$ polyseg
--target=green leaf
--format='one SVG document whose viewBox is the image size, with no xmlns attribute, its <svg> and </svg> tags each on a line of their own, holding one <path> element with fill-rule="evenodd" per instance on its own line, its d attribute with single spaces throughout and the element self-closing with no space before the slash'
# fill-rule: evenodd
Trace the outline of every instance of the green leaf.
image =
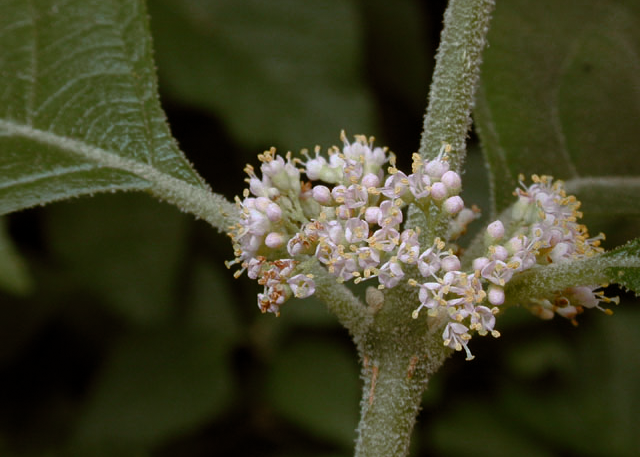
<svg viewBox="0 0 640 457">
<path fill-rule="evenodd" d="M 582 324 L 572 333 L 564 329 L 562 338 L 558 338 L 557 342 L 564 340 L 563 348 L 558 348 L 555 356 L 565 360 L 547 373 L 528 379 L 516 376 L 502 376 L 496 388 L 500 394 L 498 401 L 491 401 L 490 406 L 497 416 L 508 417 L 513 427 L 524 430 L 537 441 L 553 446 L 553 454 L 605 456 L 635 456 L 640 445 L 640 438 L 635 425 L 640 396 L 638 377 L 640 362 L 636 354 L 640 339 L 637 329 L 640 324 L 640 314 L 637 309 L 632 309 L 634 303 L 628 303 L 612 317 L 594 316 L 593 321 Z M 523 346 L 516 343 L 509 350 L 511 359 L 521 359 Z M 527 338 L 528 343 L 536 347 L 535 339 Z"/>
<path fill-rule="evenodd" d="M 118 314 L 138 324 L 166 321 L 172 317 L 177 296 L 177 283 L 187 249 L 188 220 L 170 206 L 158 203 L 144 195 L 134 194 L 122 194 L 96 197 L 90 200 L 75 201 L 49 207 L 45 213 L 46 233 L 49 250 L 55 255 L 60 270 L 68 274 L 69 281 L 77 288 L 91 291 L 103 300 Z"/>
<path fill-rule="evenodd" d="M 189 299 L 188 318 L 189 328 L 217 335 L 221 340 L 234 341 L 241 335 L 242 329 L 237 312 L 238 302 L 231 289 L 229 272 L 223 268 L 208 264 L 203 261 L 198 261 L 192 266 L 191 289 L 187 295 Z"/>
<path fill-rule="evenodd" d="M 612 283 L 619 284 L 630 290 L 640 293 L 640 238 L 636 238 L 624 245 L 611 251 L 588 258 L 535 267 L 515 275 L 505 288 L 505 293 L 509 302 L 513 304 L 526 303 L 533 297 L 545 297 L 569 287 L 585 285 L 596 285 L 606 283 Z"/>
<path fill-rule="evenodd" d="M 177 147 L 171 136 L 158 100 L 147 17 L 143 1 L 115 0 L 106 2 L 78 0 L 59 2 L 48 0 L 8 0 L 3 2 L 0 20 L 0 176 L 0 214 L 52 201 L 95 192 L 134 189 L 148 189 L 157 196 L 177 204 L 202 217 L 192 206 L 211 204 L 212 197 Z"/>
<path fill-rule="evenodd" d="M 28 271 L 25 263 L 15 248 L 11 240 L 7 231 L 5 219 L 0 218 L 0 289 L 16 295 L 24 295 L 30 292 L 33 286 L 31 277 Z"/>
<path fill-rule="evenodd" d="M 438 452 L 430 451 L 434 454 L 446 456 L 471 457 L 479 455 L 479 450 L 483 449 L 482 454 L 498 457 L 507 457 L 515 455 L 526 457 L 545 457 L 549 455 L 543 444 L 538 442 L 534 437 L 526 435 L 522 430 L 514 429 L 513 423 L 504 417 L 494 413 L 494 408 L 486 406 L 478 401 L 471 401 L 464 403 L 459 401 L 448 404 L 444 414 L 434 418 L 431 433 L 433 432 L 432 445 Z"/>
<path fill-rule="evenodd" d="M 618 215 L 622 216 L 632 214 L 638 215 L 640 208 L 638 204 L 638 195 L 640 195 L 640 177 L 585 177 L 571 179 L 565 183 L 565 188 L 568 194 L 578 195 L 581 201 L 589 211 L 589 216 L 598 215 Z"/>
<path fill-rule="evenodd" d="M 605 268 L 605 272 L 608 277 L 610 282 L 621 285 L 627 289 L 633 291 L 640 296 L 640 237 L 628 242 L 628 243 L 605 254 L 601 257 L 608 259 L 613 259 L 616 265 Z"/>
<path fill-rule="evenodd" d="M 482 73 L 482 84 L 475 118 L 490 169 L 493 188 L 494 212 L 500 212 L 512 202 L 511 192 L 517 185 L 517 173 L 550 174 L 559 179 L 576 180 L 573 190 L 583 202 L 585 211 L 605 211 L 609 214 L 629 213 L 640 214 L 640 206 L 637 198 L 640 163 L 637 159 L 637 120 L 640 114 L 640 6 L 635 0 L 620 0 L 615 2 L 563 0 L 545 0 L 539 1 L 515 0 L 499 5 L 496 9 L 489 34 L 490 47 L 486 50 Z M 583 185 L 579 179 L 592 179 L 594 186 Z M 599 189 L 615 190 L 615 198 Z"/>
<path fill-rule="evenodd" d="M 296 0 L 243 0 L 241 9 L 234 0 L 153 0 L 149 4 L 160 75 L 164 89 L 171 96 L 191 105 L 210 110 L 220 116 L 237 140 L 251 147 L 279 142 L 292 149 L 337 143 L 341 128 L 353 133 L 371 134 L 374 106 L 360 73 L 363 64 L 361 21 L 354 2 L 347 0 L 324 0 L 317 2 L 300 2 Z"/>
<path fill-rule="evenodd" d="M 318 437 L 327 439 L 350 448 L 355 438 L 355 430 L 358 420 L 358 404 L 359 396 L 357 367 L 351 353 L 342 346 L 327 340 L 305 340 L 284 348 L 278 355 L 268 381 L 267 397 L 273 406 L 282 416 L 307 429 Z"/>
<path fill-rule="evenodd" d="M 74 444 L 79 447 L 107 447 L 116 445 L 145 448 L 189 431 L 207 420 L 215 418 L 228 406 L 232 387 L 226 359 L 228 346 L 220 343 L 216 336 L 188 333 L 176 328 L 168 327 L 157 331 L 127 336 L 121 340 L 107 362 L 94 389 L 85 415 L 81 418 Z"/>
</svg>

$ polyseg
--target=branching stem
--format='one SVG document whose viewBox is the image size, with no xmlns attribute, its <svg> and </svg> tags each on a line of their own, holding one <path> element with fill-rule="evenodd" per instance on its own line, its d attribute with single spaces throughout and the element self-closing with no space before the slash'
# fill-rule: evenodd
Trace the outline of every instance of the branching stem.
<svg viewBox="0 0 640 457">
<path fill-rule="evenodd" d="M 474 96 L 480 73 L 481 55 L 486 43 L 486 36 L 492 11 L 494 7 L 494 0 L 451 0 L 445 13 L 444 26 L 436 59 L 436 64 L 429 96 L 429 103 L 424 121 L 424 128 L 420 146 L 420 153 L 423 158 L 432 158 L 437 156 L 443 144 L 451 144 L 452 150 L 450 154 L 452 168 L 459 172 L 463 164 L 466 150 L 466 137 L 471 124 L 471 111 L 474 105 Z"/>
<path fill-rule="evenodd" d="M 417 302 L 417 295 L 404 286 L 394 288 L 385 294 L 385 303 L 375 315 L 365 334 L 357 336 L 363 364 L 363 376 L 364 382 L 356 457 L 402 457 L 407 455 L 411 433 L 420 407 L 420 401 L 430 375 L 438 369 L 450 352 L 442 343 L 441 328 L 436 321 L 426 325 L 422 319 L 411 320 L 411 312 Z M 470 113 L 474 103 L 474 95 L 480 71 L 481 53 L 485 45 L 490 15 L 494 6 L 494 0 L 450 0 L 445 17 L 428 106 L 420 149 L 421 157 L 429 159 L 436 157 L 444 143 L 452 145 L 452 150 L 449 154 L 452 169 L 459 172 L 464 161 L 466 136 L 471 123 Z M 438 211 L 425 213 L 413 207 L 407 222 L 407 227 L 422 227 L 421 243 L 428 243 L 436 236 L 446 239 L 447 219 Z"/>
</svg>

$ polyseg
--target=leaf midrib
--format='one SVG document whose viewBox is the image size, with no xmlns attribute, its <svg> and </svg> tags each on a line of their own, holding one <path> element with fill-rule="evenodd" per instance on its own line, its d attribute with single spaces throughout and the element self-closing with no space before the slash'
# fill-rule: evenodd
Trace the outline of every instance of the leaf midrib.
<svg viewBox="0 0 640 457">
<path fill-rule="evenodd" d="M 237 210 L 234 204 L 230 203 L 222 196 L 211 192 L 209 188 L 202 185 L 198 186 L 159 170 L 151 165 L 128 158 L 121 157 L 117 153 L 100 148 L 75 139 L 69 138 L 4 119 L 0 119 L 0 131 L 4 130 L 8 136 L 20 137 L 37 143 L 54 147 L 67 154 L 81 159 L 100 167 L 109 168 L 124 171 L 135 175 L 149 183 L 149 191 L 156 197 L 177 205 L 183 210 L 205 220 L 220 231 L 224 231 L 237 220 Z"/>
<path fill-rule="evenodd" d="M 73 156 L 80 157 L 88 161 L 95 163 L 99 166 L 127 171 L 133 173 L 142 178 L 151 181 L 157 181 L 157 178 L 163 176 L 170 177 L 170 175 L 164 173 L 153 167 L 141 162 L 119 156 L 117 153 L 93 146 L 81 141 L 58 135 L 26 125 L 4 120 L 0 120 L 0 129 L 4 130 L 11 136 L 25 138 L 41 144 L 53 146 Z"/>
</svg>

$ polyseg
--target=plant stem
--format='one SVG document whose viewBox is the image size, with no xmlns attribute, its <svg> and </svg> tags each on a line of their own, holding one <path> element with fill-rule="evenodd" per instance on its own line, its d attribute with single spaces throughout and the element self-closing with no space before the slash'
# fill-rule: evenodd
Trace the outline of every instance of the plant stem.
<svg viewBox="0 0 640 457">
<path fill-rule="evenodd" d="M 336 315 L 341 324 L 348 330 L 359 349 L 361 340 L 364 334 L 365 335 L 372 320 L 372 316 L 367 307 L 343 284 L 336 283 L 335 277 L 329 274 L 325 268 L 321 266 L 316 258 L 312 257 L 305 263 L 305 270 L 313 275 L 316 288 L 315 295 L 323 301 L 331 312 Z"/>
<path fill-rule="evenodd" d="M 449 155 L 451 162 L 451 168 L 459 172 L 464 161 L 466 149 L 466 136 L 471 124 L 471 111 L 474 105 L 474 94 L 479 77 L 482 51 L 485 46 L 490 16 L 494 6 L 494 0 L 451 0 L 444 15 L 444 28 L 441 35 L 441 40 L 436 58 L 436 64 L 429 96 L 429 103 L 424 121 L 424 128 L 420 146 L 420 153 L 423 158 L 432 158 L 437 156 L 443 144 L 450 144 L 453 150 Z"/>
<path fill-rule="evenodd" d="M 437 321 L 411 318 L 411 311 L 417 300 L 415 288 L 398 286 L 387 293 L 382 307 L 375 316 L 374 322 L 366 336 L 361 348 L 363 367 L 362 375 L 364 382 L 361 404 L 361 418 L 358 430 L 358 436 L 355 457 L 404 457 L 408 452 L 411 433 L 419 410 L 423 392 L 427 387 L 429 376 L 437 371 L 451 351 L 443 345 L 440 326 Z"/>
<path fill-rule="evenodd" d="M 578 285 L 590 285 L 605 284 L 620 279 L 608 270 L 612 268 L 640 268 L 640 259 L 636 256 L 624 256 L 614 255 L 616 251 L 611 252 L 594 257 L 544 266 L 535 267 L 514 276 L 505 287 L 505 294 L 508 300 L 505 304 L 510 305 L 528 303 L 531 298 L 543 298 L 547 295 L 553 296 L 554 292 Z"/>
<path fill-rule="evenodd" d="M 387 291 L 382 307 L 374 312 L 373 321 L 364 334 L 358 336 L 358 344 L 362 358 L 364 382 L 356 457 L 402 457 L 407 455 L 411 433 L 420 407 L 421 399 L 430 375 L 437 371 L 451 351 L 442 345 L 442 325 L 437 318 L 412 320 L 411 313 L 418 302 L 416 289 L 405 285 Z M 451 169 L 459 172 L 464 160 L 466 138 L 471 122 L 470 114 L 474 103 L 474 95 L 480 71 L 481 53 L 485 45 L 490 15 L 494 6 L 494 0 L 450 0 L 444 19 L 444 27 L 438 52 L 420 149 L 421 157 L 429 159 L 437 156 L 443 144 L 450 144 L 453 150 L 448 153 Z M 422 227 L 421 241 L 428 244 L 436 235 L 445 238 L 449 219 L 438 211 L 423 211 L 411 206 L 406 227 Z"/>
</svg>

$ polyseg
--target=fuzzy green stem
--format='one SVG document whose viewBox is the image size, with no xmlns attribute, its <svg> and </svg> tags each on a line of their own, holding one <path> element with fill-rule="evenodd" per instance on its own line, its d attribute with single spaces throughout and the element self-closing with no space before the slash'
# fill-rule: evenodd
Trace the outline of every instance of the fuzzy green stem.
<svg viewBox="0 0 640 457">
<path fill-rule="evenodd" d="M 427 319 L 425 315 L 413 320 L 411 313 L 418 303 L 417 288 L 406 285 L 400 285 L 384 293 L 384 302 L 374 310 L 373 321 L 360 344 L 360 353 L 363 365 L 362 375 L 364 382 L 361 406 L 361 413 L 355 457 L 401 457 L 407 454 L 412 430 L 419 410 L 422 394 L 427 387 L 429 376 L 437 371 L 451 351 L 444 346 L 441 334 L 443 321 L 436 318 Z"/>
<path fill-rule="evenodd" d="M 423 158 L 432 158 L 437 156 L 443 144 L 450 144 L 453 150 L 449 154 L 452 169 L 460 171 L 466 152 L 466 137 L 471 124 L 471 111 L 474 105 L 474 95 L 480 73 L 481 55 L 486 43 L 486 39 L 491 13 L 494 7 L 494 0 L 450 0 L 444 19 L 444 27 L 438 52 L 436 56 L 436 64 L 429 96 L 429 103 L 424 121 L 424 128 L 420 146 L 420 153 Z"/>
<path fill-rule="evenodd" d="M 337 283 L 335 277 L 329 274 L 325 268 L 318 262 L 316 258 L 311 258 L 303 264 L 304 271 L 313 275 L 316 288 L 315 295 L 325 303 L 330 311 L 335 314 L 342 325 L 348 330 L 357 346 L 360 347 L 360 342 L 367 331 L 372 320 L 372 316 L 367 307 L 343 284 Z"/>
<path fill-rule="evenodd" d="M 422 361 L 419 355 L 408 357 L 396 353 L 388 348 L 384 351 L 380 351 L 374 361 L 368 360 L 367 365 L 363 370 L 364 386 L 361 404 L 362 416 L 359 428 L 359 438 L 356 449 L 356 457 L 400 457 L 407 455 L 411 434 L 420 406 L 422 395 L 427 386 L 428 378 L 423 367 L 416 367 L 417 363 Z"/>
<path fill-rule="evenodd" d="M 584 285 L 594 285 L 610 283 L 622 279 L 616 273 L 621 268 L 640 268 L 640 259 L 636 256 L 627 256 L 617 255 L 616 251 L 603 254 L 589 258 L 536 267 L 518 274 L 505 286 L 505 294 L 508 300 L 506 305 L 515 305 L 529 302 L 531 298 L 542 298 L 553 295 L 554 292 L 563 290 L 570 287 Z"/>
<path fill-rule="evenodd" d="M 418 302 L 417 291 L 399 286 L 386 293 L 383 305 L 374 312 L 373 321 L 358 343 L 363 363 L 363 375 L 364 383 L 356 457 L 402 457 L 407 455 L 411 433 L 419 410 L 422 394 L 427 386 L 429 376 L 439 368 L 450 352 L 442 343 L 442 326 L 437 322 L 411 318 L 411 313 Z M 450 0 L 446 12 L 425 121 L 420 150 L 421 157 L 429 159 L 437 156 L 443 144 L 452 145 L 452 151 L 448 154 L 452 169 L 459 172 L 464 161 L 466 136 L 471 123 L 470 116 L 480 69 L 481 53 L 485 45 L 490 15 L 494 6 L 494 0 Z M 436 208 L 423 211 L 412 205 L 409 210 L 407 227 L 421 227 L 420 243 L 429 244 L 436 235 L 445 238 L 449 217 Z"/>
</svg>

